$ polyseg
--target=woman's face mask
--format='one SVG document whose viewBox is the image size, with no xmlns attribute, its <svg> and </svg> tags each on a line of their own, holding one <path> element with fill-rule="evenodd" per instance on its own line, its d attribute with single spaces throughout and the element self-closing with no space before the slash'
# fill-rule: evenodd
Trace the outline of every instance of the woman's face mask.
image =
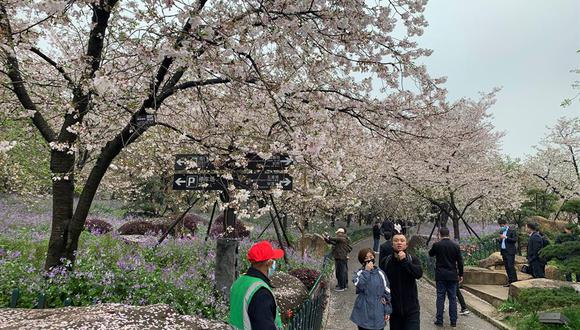
<svg viewBox="0 0 580 330">
<path fill-rule="evenodd" d="M 274 260 L 272 265 L 268 270 L 268 275 L 269 277 L 273 275 L 276 270 L 276 261 Z"/>
</svg>

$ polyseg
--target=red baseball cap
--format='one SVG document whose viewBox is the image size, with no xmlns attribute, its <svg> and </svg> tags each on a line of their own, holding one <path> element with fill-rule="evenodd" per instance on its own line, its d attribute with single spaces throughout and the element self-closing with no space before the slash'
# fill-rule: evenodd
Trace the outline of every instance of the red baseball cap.
<svg viewBox="0 0 580 330">
<path fill-rule="evenodd" d="M 265 261 L 271 259 L 281 259 L 284 255 L 284 251 L 280 249 L 273 249 L 271 243 L 267 241 L 262 241 L 253 245 L 249 250 L 247 256 L 248 260 L 252 263 L 260 262 Z"/>
</svg>

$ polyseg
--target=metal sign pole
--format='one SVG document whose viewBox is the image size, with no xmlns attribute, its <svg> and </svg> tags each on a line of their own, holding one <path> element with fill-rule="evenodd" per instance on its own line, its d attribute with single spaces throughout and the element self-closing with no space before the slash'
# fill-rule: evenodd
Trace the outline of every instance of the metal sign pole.
<svg viewBox="0 0 580 330">
<path fill-rule="evenodd" d="M 187 210 L 180 215 L 172 224 L 167 231 L 168 232 L 165 232 L 154 247 L 155 248 L 164 241 L 164 240 L 167 236 L 174 228 L 177 224 L 177 223 L 181 221 L 184 217 L 193 207 L 199 200 L 200 198 L 198 197 L 187 209 Z"/>
</svg>

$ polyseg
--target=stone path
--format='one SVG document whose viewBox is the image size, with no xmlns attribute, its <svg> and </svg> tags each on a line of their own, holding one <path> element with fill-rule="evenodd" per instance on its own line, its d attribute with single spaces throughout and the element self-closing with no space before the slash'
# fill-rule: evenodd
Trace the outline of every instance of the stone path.
<svg viewBox="0 0 580 330">
<path fill-rule="evenodd" d="M 363 240 L 353 246 L 353 250 L 349 257 L 349 287 L 347 291 L 341 292 L 330 291 L 330 303 L 327 320 L 324 329 L 331 330 L 349 330 L 358 328 L 349 320 L 353 305 L 356 297 L 354 288 L 352 286 L 352 272 L 360 267 L 357 258 L 358 250 L 364 247 L 372 247 L 372 238 Z M 424 280 L 419 280 L 418 286 L 421 308 L 421 329 L 443 329 L 432 325 L 435 319 L 436 309 L 435 303 L 436 297 L 436 292 L 434 287 Z M 455 329 L 472 330 L 497 329 L 496 327 L 472 313 L 466 316 L 459 316 L 458 325 Z M 336 279 L 332 277 L 329 287 L 333 289 L 336 284 Z M 445 319 L 446 324 L 445 328 L 452 329 L 449 325 L 448 315 L 446 312 Z"/>
</svg>

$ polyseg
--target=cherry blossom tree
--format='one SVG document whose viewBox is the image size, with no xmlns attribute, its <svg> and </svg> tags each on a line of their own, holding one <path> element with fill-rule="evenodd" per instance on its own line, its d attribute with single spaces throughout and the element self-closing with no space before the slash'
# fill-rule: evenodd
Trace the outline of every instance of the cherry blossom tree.
<svg viewBox="0 0 580 330">
<path fill-rule="evenodd" d="M 562 200 L 562 204 L 571 199 L 580 197 L 580 124 L 580 118 L 569 118 L 563 117 L 558 120 L 555 126 L 551 128 L 549 134 L 545 137 L 537 148 L 536 154 L 531 156 L 526 160 L 524 168 L 525 173 L 532 179 L 531 185 L 545 189 L 549 192 L 556 194 Z M 555 218 L 559 216 L 560 211 L 555 212 Z"/>
<path fill-rule="evenodd" d="M 318 151 L 326 142 L 325 131 L 335 129 L 345 135 L 373 132 L 376 137 L 393 139 L 412 130 L 444 99 L 445 91 L 437 86 L 442 80 L 430 78 L 425 67 L 415 63 L 431 51 L 418 47 L 415 39 L 427 24 L 423 16 L 425 0 L 414 0 L 380 3 L 353 0 L 325 1 L 250 0 L 240 1 L 81 0 L 29 1 L 7 0 L 0 3 L 1 93 L 10 97 L 3 110 L 7 115 L 27 119 L 40 133 L 50 148 L 50 169 L 52 176 L 53 214 L 46 269 L 61 264 L 64 259 L 74 261 L 80 234 L 95 194 L 111 165 L 121 168 L 133 167 L 135 173 L 144 176 L 153 171 L 140 157 L 156 152 L 167 160 L 172 151 L 202 152 L 211 154 L 216 160 L 226 159 L 242 163 L 245 154 L 250 151 L 266 155 L 276 152 L 289 152 L 299 163 Z M 354 79 L 356 73 L 379 78 L 383 83 L 381 98 L 371 96 L 371 79 Z M 414 81 L 418 88 L 415 94 L 402 88 L 402 80 Z M 317 166 L 319 171 L 334 172 L 334 163 Z M 397 37 L 393 30 L 400 25 L 407 34 Z M 81 192 L 76 208 L 73 203 L 75 189 Z M 120 155 L 126 159 L 118 165 L 114 164 Z M 148 114 L 156 117 L 154 122 L 145 120 Z"/>
<path fill-rule="evenodd" d="M 443 113 L 420 132 L 424 139 L 415 139 L 402 143 L 397 143 L 398 149 L 390 149 L 391 172 L 383 174 L 390 176 L 424 199 L 435 205 L 452 220 L 455 240 L 460 238 L 459 224 L 462 220 L 467 225 L 467 214 L 474 218 L 487 218 L 492 217 L 506 207 L 516 205 L 521 198 L 521 193 L 515 172 L 502 165 L 502 160 L 499 150 L 499 141 L 502 134 L 495 131 L 487 112 L 494 102 L 495 92 L 483 95 L 479 101 L 461 100 L 447 107 Z"/>
</svg>

